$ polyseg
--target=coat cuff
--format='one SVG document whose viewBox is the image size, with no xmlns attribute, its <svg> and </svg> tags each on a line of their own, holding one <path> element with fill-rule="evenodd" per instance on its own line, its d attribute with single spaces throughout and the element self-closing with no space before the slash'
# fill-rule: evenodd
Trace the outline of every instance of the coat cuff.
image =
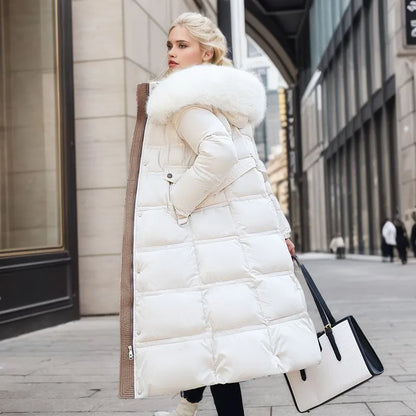
<svg viewBox="0 0 416 416">
<path fill-rule="evenodd" d="M 179 225 L 183 225 L 187 223 L 188 221 L 189 215 L 187 215 L 176 209 L 174 205 L 173 206 L 173 207 L 177 221 Z"/>
<path fill-rule="evenodd" d="M 185 225 L 188 221 L 188 217 L 178 217 L 178 224 L 181 225 Z"/>
</svg>

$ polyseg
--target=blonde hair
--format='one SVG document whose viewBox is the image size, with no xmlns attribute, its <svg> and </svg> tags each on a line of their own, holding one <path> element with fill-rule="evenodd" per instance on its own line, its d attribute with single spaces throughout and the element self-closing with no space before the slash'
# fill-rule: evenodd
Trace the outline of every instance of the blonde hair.
<svg viewBox="0 0 416 416">
<path fill-rule="evenodd" d="M 209 63 L 217 65 L 232 66 L 232 63 L 230 59 L 226 58 L 227 51 L 227 42 L 225 37 L 218 27 L 208 18 L 198 13 L 187 12 L 178 16 L 171 25 L 169 32 L 177 26 L 185 27 L 188 30 L 191 37 L 198 41 L 202 49 L 207 50 L 213 50 L 213 55 Z"/>
</svg>

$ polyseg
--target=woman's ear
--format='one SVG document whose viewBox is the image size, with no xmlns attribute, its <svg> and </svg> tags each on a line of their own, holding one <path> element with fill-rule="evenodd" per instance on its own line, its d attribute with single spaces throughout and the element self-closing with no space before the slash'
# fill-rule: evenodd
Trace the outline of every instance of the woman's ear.
<svg viewBox="0 0 416 416">
<path fill-rule="evenodd" d="M 212 48 L 204 50 L 203 56 L 203 60 L 204 62 L 208 62 L 212 59 L 214 52 Z"/>
</svg>

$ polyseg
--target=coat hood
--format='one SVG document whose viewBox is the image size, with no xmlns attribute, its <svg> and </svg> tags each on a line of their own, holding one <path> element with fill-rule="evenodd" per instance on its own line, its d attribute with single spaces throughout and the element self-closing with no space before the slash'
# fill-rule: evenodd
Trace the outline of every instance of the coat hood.
<svg viewBox="0 0 416 416">
<path fill-rule="evenodd" d="M 248 117 L 251 123 L 256 124 L 260 123 L 264 116 L 266 105 L 265 91 L 261 82 L 253 75 L 245 71 L 229 67 L 207 64 L 203 64 L 187 68 L 173 73 L 159 83 L 153 90 L 149 98 L 147 106 L 147 112 L 155 121 L 164 124 L 176 112 L 185 106 L 196 105 L 212 106 L 224 112 L 242 114 Z"/>
</svg>

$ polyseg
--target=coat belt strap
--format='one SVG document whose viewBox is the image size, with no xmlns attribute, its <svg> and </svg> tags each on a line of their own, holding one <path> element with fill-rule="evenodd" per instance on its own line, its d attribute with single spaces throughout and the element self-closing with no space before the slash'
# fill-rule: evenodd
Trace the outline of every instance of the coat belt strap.
<svg viewBox="0 0 416 416">
<path fill-rule="evenodd" d="M 250 156 L 239 160 L 232 168 L 224 180 L 219 186 L 219 187 L 215 192 L 219 192 L 225 188 L 230 185 L 236 180 L 244 174 L 250 170 L 256 167 L 256 162 L 254 158 Z"/>
</svg>

